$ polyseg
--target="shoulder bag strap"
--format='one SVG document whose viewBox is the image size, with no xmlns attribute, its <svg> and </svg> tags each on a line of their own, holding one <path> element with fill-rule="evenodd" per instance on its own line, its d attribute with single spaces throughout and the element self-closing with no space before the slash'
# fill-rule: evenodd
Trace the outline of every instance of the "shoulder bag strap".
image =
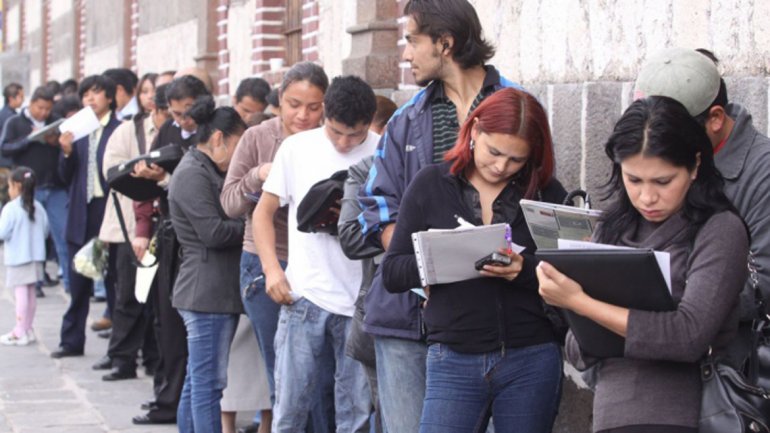
<svg viewBox="0 0 770 433">
<path fill-rule="evenodd" d="M 120 203 L 117 195 L 113 190 L 112 195 L 114 204 L 119 222 L 125 241 L 130 244 L 130 240 L 126 226 Z M 157 257 L 154 263 L 147 265 L 142 264 L 140 260 L 136 256 L 132 247 L 131 249 L 131 260 L 134 265 L 140 268 L 149 268 L 155 266 L 157 263 Z"/>
</svg>

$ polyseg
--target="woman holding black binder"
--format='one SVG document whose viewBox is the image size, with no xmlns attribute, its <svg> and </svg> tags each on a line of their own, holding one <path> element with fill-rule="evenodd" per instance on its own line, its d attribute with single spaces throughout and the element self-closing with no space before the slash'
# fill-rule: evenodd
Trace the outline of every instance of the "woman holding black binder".
<svg viewBox="0 0 770 433">
<path fill-rule="evenodd" d="M 491 414 L 497 432 L 550 432 L 559 403 L 562 372 L 561 351 L 537 290 L 534 252 L 535 246 L 518 203 L 522 197 L 561 204 L 567 192 L 553 176 L 554 160 L 550 131 L 544 110 L 534 97 L 518 89 L 506 88 L 486 98 L 468 118 L 459 132 L 457 144 L 446 154 L 446 163 L 425 167 L 410 185 L 403 198 L 393 239 L 382 265 L 384 283 L 390 292 L 402 292 L 421 285 L 411 237 L 411 233 L 431 229 L 455 229 L 461 219 L 476 225 L 507 223 L 511 226 L 510 239 L 526 249 L 521 253 L 501 252 L 512 259 L 509 265 L 485 265 L 476 279 L 432 286 L 423 312 L 428 342 L 426 395 L 419 432 L 484 432 Z"/>
<path fill-rule="evenodd" d="M 537 270 L 541 294 L 548 303 L 574 311 L 625 338 L 624 355 L 620 358 L 606 358 L 598 365 L 594 410 L 594 432 L 697 433 L 701 400 L 701 382 L 698 362 L 710 349 L 718 356 L 735 334 L 738 323 L 737 306 L 739 293 L 747 278 L 748 231 L 722 190 L 723 181 L 714 164 L 712 147 L 702 126 L 675 100 L 663 97 L 650 97 L 633 103 L 621 117 L 606 145 L 606 151 L 613 163 L 612 175 L 608 185 L 616 198 L 605 212 L 594 236 L 596 242 L 639 248 L 649 248 L 670 253 L 672 298 L 677 306 L 673 311 L 653 312 L 628 309 L 596 300 L 585 294 L 580 285 L 543 261 Z M 574 336 L 569 333 L 566 348 L 569 361 L 580 369 L 595 361 L 583 357 Z"/>
</svg>

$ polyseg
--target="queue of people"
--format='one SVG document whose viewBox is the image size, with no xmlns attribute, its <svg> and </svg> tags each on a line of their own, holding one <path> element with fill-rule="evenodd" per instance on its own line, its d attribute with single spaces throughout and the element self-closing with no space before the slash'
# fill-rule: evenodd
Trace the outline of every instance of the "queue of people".
<svg viewBox="0 0 770 433">
<path fill-rule="evenodd" d="M 134 424 L 177 423 L 180 432 L 235 432 L 235 412 L 250 409 L 258 413 L 246 432 L 551 432 L 562 399 L 563 359 L 594 377 L 593 431 L 607 433 L 698 432 L 702 392 L 699 360 L 710 352 L 739 367 L 745 360 L 750 342 L 754 290 L 747 277 L 748 252 L 755 256 L 761 289 L 770 281 L 765 180 L 770 140 L 753 128 L 748 111 L 730 100 L 712 52 L 677 48 L 663 50 L 642 65 L 634 97 L 603 146 L 613 168 L 606 185 L 608 199 L 592 242 L 669 252 L 673 311 L 650 312 L 602 302 L 552 264 L 540 261 L 519 202 L 523 199 L 562 204 L 570 186 L 559 183 L 552 134 L 544 107 L 535 97 L 487 63 L 494 55 L 473 6 L 465 0 L 407 1 L 405 58 L 422 89 L 399 109 L 357 76 L 328 77 L 321 66 L 303 61 L 287 69 L 275 95 L 266 81 L 251 77 L 239 85 L 230 107 L 215 107 L 209 76 L 197 69 L 138 76 L 121 68 L 83 79 L 74 102 L 92 108 L 101 126 L 83 138 L 53 132 L 33 141 L 28 134 L 78 110 L 49 84 L 33 91 L 30 104 L 4 122 L 1 153 L 15 166 L 8 183 L 11 200 L 0 216 L 0 236 L 5 242 L 6 285 L 16 294 L 17 324 L 0 343 L 21 346 L 34 341 L 35 284 L 42 280 L 49 231 L 70 299 L 54 358 L 83 356 L 89 303 L 95 283 L 69 267 L 75 254 L 93 237 L 106 243 L 109 257 L 104 279 L 108 302 L 103 319 L 111 326 L 109 349 L 93 368 L 107 371 L 105 382 L 136 378 L 140 360 L 154 380 L 153 396 L 133 419 Z M 524 250 L 500 250 L 508 264 L 484 264 L 475 278 L 425 287 L 425 299 L 411 289 L 422 286 L 411 235 L 418 231 L 457 228 L 460 220 L 478 226 L 507 223 L 509 240 Z M 157 196 L 140 202 L 109 188 L 108 168 L 171 146 L 183 155 L 174 171 L 140 161 L 131 175 L 157 187 Z M 584 316 L 626 340 L 622 358 L 589 357 L 554 307 Z M 304 203 L 343 170 L 343 194 L 321 209 L 334 222 L 307 229 Z M 146 304 L 134 297 L 138 263 L 149 253 L 157 257 L 158 269 Z M 20 109 L 14 101 L 23 90 L 9 85 L 5 92 L 7 111 Z"/>
</svg>

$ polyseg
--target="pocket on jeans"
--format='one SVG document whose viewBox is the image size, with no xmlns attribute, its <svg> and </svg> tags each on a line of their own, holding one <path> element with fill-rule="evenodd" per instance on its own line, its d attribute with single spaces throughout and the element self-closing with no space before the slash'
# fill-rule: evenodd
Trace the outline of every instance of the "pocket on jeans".
<svg viewBox="0 0 770 433">
<path fill-rule="evenodd" d="M 258 258 L 255 258 L 244 265 L 241 270 L 241 294 L 246 299 L 251 299 L 263 290 L 264 292 L 266 287 L 261 264 Z"/>
<path fill-rule="evenodd" d="M 427 355 L 427 359 L 432 360 L 442 360 L 446 352 L 446 347 L 440 343 L 432 343 L 428 348 Z"/>
</svg>

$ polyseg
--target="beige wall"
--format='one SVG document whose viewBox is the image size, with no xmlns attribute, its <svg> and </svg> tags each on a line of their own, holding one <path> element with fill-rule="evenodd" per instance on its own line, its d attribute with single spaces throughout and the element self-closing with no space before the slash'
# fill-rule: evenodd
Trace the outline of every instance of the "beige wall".
<svg viewBox="0 0 770 433">
<path fill-rule="evenodd" d="M 178 69 L 194 65 L 194 59 L 198 53 L 197 39 L 199 30 L 197 18 L 157 31 L 139 36 L 137 43 L 137 65 L 140 73 L 151 72 L 160 72 L 171 69 Z"/>
<path fill-rule="evenodd" d="M 253 75 L 252 70 L 252 28 L 255 16 L 256 0 L 247 0 L 240 4 L 232 4 L 228 14 L 229 82 L 230 94 L 234 95 L 240 81 Z"/>
<path fill-rule="evenodd" d="M 639 66 L 649 54 L 667 46 L 704 47 L 712 49 L 722 61 L 726 75 L 745 75 L 766 74 L 770 67 L 770 1 L 684 0 L 556 0 L 552 1 L 530 0 L 471 0 L 479 14 L 486 36 L 497 45 L 497 54 L 492 62 L 513 79 L 524 82 L 559 83 L 604 80 L 632 80 Z"/>
<path fill-rule="evenodd" d="M 323 65 L 330 79 L 342 73 L 342 60 L 350 56 L 351 44 L 351 35 L 344 30 L 355 24 L 356 10 L 356 1 L 348 0 L 319 0 L 319 15 L 320 25 L 318 37 L 320 63 Z"/>
</svg>

